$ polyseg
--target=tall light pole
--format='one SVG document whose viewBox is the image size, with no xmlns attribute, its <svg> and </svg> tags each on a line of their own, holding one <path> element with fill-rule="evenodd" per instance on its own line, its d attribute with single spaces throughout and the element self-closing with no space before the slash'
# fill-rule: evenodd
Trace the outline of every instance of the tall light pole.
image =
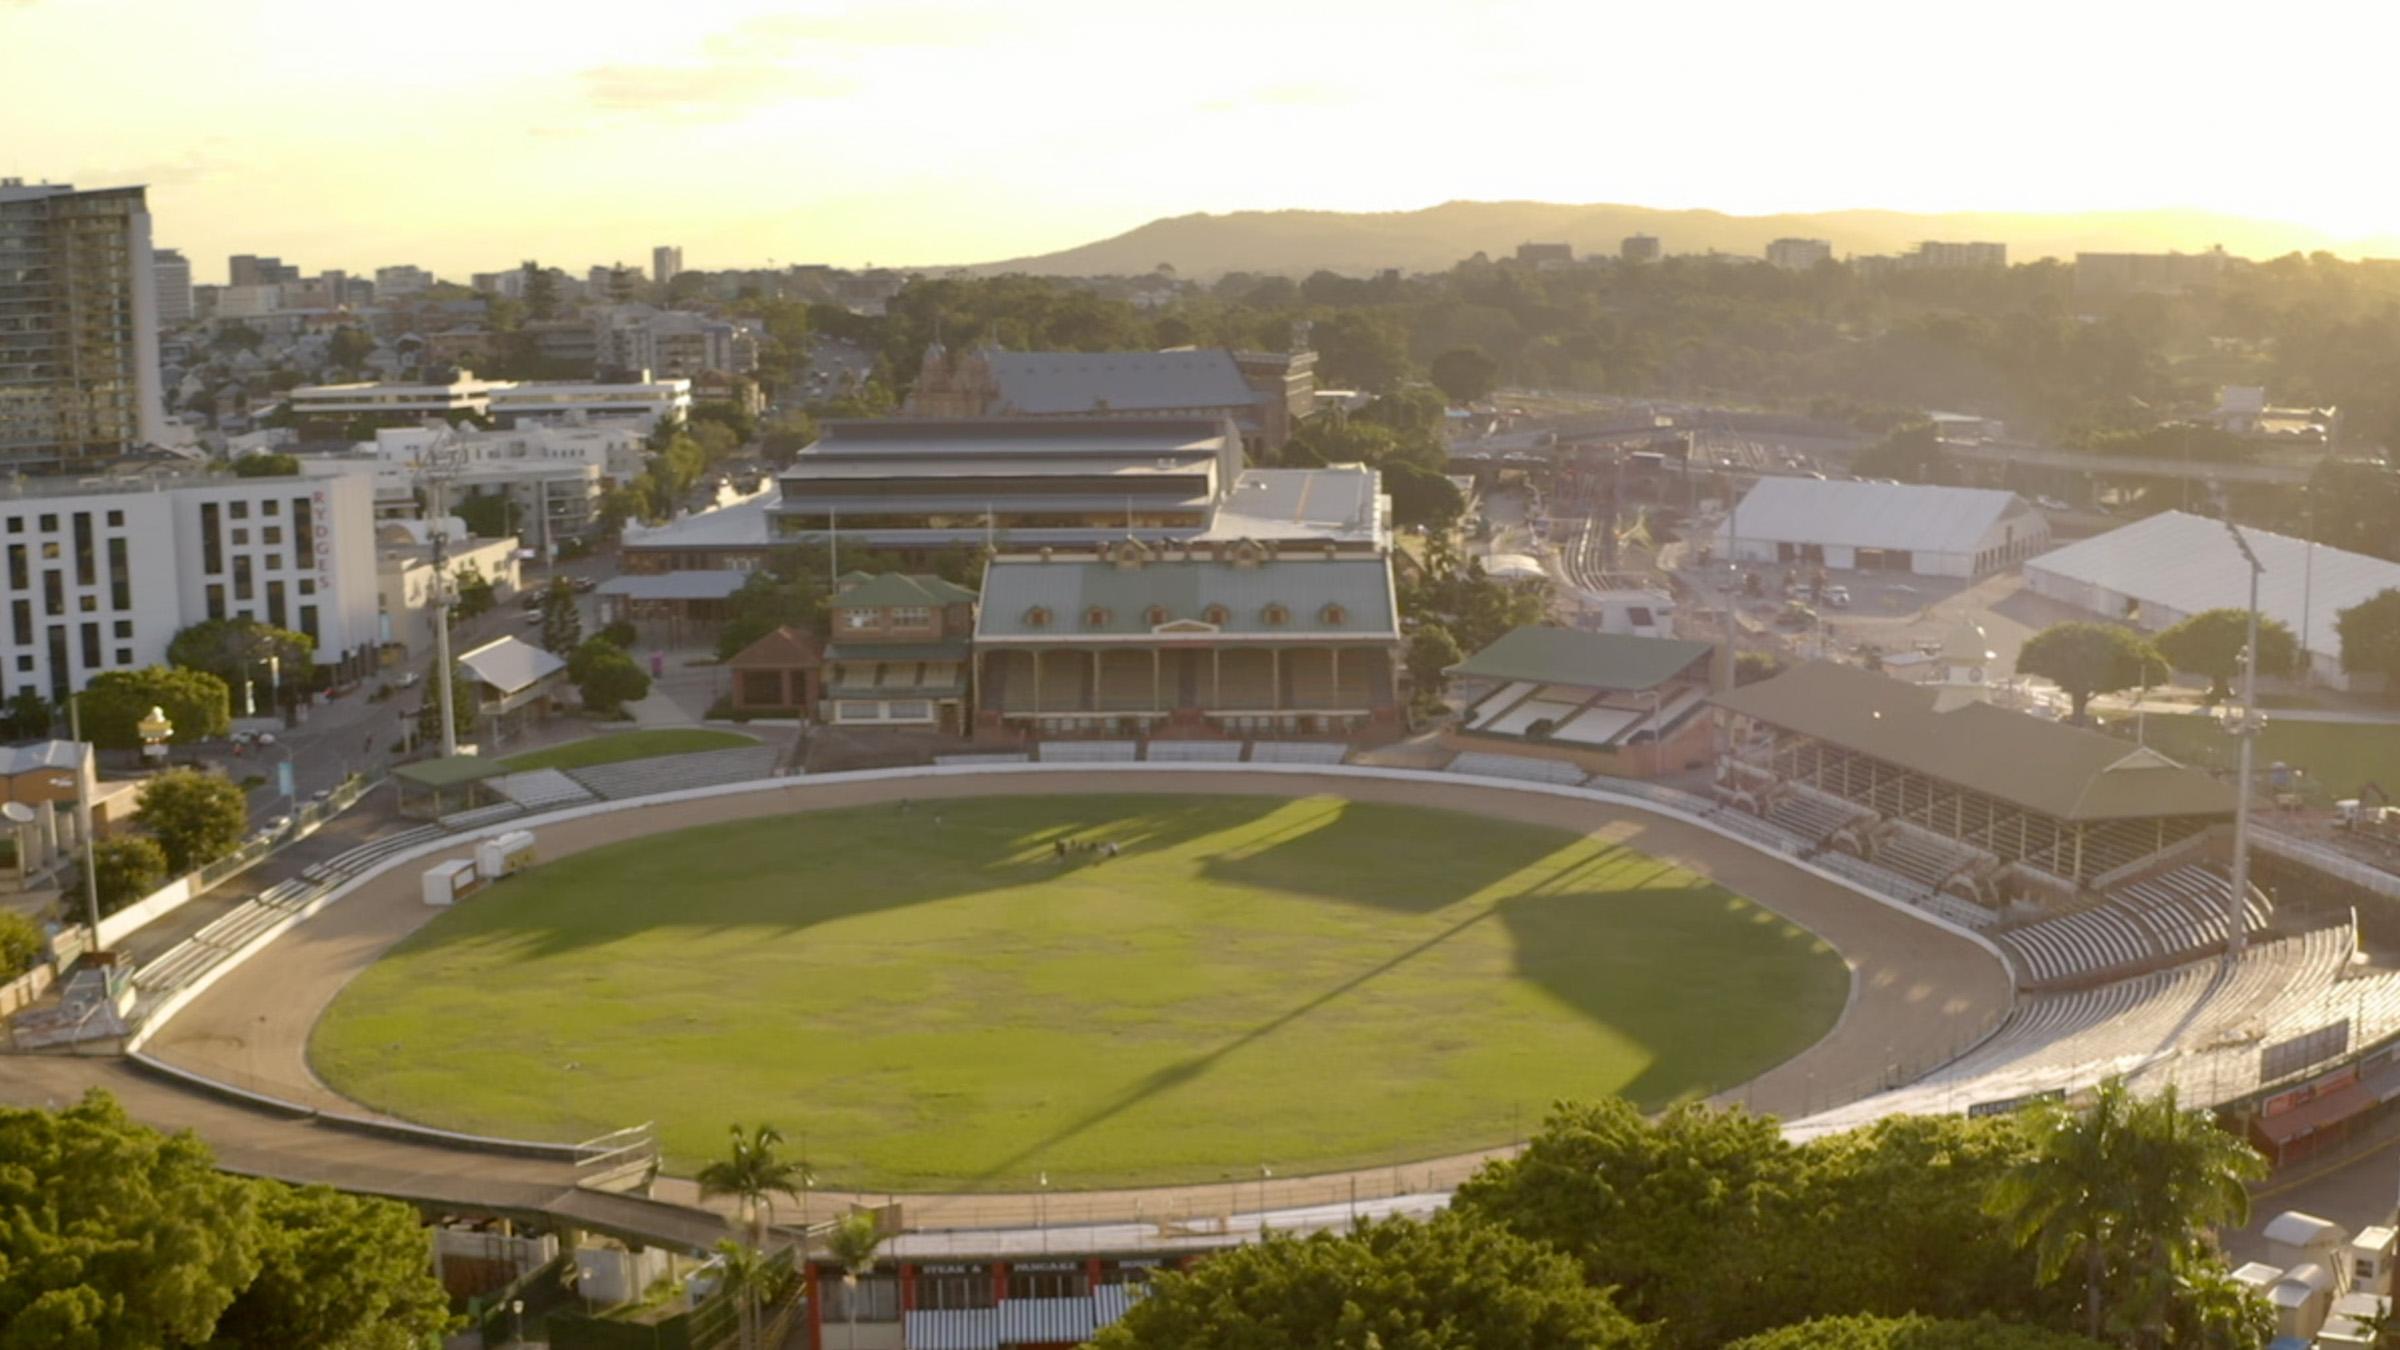
<svg viewBox="0 0 2400 1350">
<path fill-rule="evenodd" d="M 428 489 L 428 530 L 431 540 L 433 579 L 429 598 L 433 611 L 437 665 L 436 671 L 442 752 L 445 759 L 458 754 L 448 616 L 451 592 L 447 562 L 447 535 L 442 527 L 446 513 L 446 484 L 457 469 L 458 456 L 455 432 L 445 432 L 421 453 L 419 472 Z"/>
<path fill-rule="evenodd" d="M 2229 519 L 2224 523 L 2250 569 L 2241 722 L 2230 731 L 2238 740 L 2237 801 L 2233 847 L 2232 882 L 2227 904 L 2228 925 L 2227 954 L 2236 957 L 2247 947 L 2246 901 L 2249 884 L 2249 825 L 2251 788 L 2256 736 L 2259 729 L 2256 686 L 2259 644 L 2259 589 L 2264 567 L 2237 526 Z"/>
</svg>

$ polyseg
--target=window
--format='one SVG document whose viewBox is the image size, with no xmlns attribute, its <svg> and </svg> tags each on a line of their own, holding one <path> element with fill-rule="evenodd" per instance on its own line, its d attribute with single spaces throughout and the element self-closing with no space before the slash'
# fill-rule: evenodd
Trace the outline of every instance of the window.
<svg viewBox="0 0 2400 1350">
<path fill-rule="evenodd" d="M 63 574 L 55 570 L 46 570 L 43 575 L 44 599 L 44 613 L 53 617 L 63 615 L 66 611 L 63 588 Z"/>
<path fill-rule="evenodd" d="M 1112 612 L 1105 607 L 1096 605 L 1087 608 L 1084 614 L 1084 626 L 1089 629 L 1102 629 L 1108 626 L 1112 618 Z"/>
<path fill-rule="evenodd" d="M 1165 606 L 1155 604 L 1148 607 L 1145 612 L 1145 620 L 1147 624 L 1155 628 L 1169 622 L 1171 615 Z"/>
<path fill-rule="evenodd" d="M 72 513 L 76 583 L 81 586 L 96 585 L 98 564 L 92 514 L 86 510 Z"/>
<path fill-rule="evenodd" d="M 1078 1298 L 1087 1296 L 1089 1291 L 1086 1273 L 1078 1268 L 1047 1270 L 1016 1266 L 1009 1271 L 1009 1295 L 1010 1299 L 1027 1298 Z"/>
<path fill-rule="evenodd" d="M 281 501 L 274 499 L 268 499 L 261 504 L 262 514 L 267 517 L 277 517 L 280 513 Z"/>
<path fill-rule="evenodd" d="M 923 700 L 903 700 L 889 703 L 886 707 L 886 720 L 901 722 L 918 722 L 932 720 L 933 710 L 930 702 Z"/>
<path fill-rule="evenodd" d="M 928 1311 L 957 1311 L 987 1309 L 996 1306 L 996 1293 L 991 1272 L 981 1269 L 921 1268 L 916 1281 L 916 1307 Z"/>
<path fill-rule="evenodd" d="M 55 533 L 59 527 L 59 517 L 55 514 L 46 513 L 39 517 L 39 527 L 42 532 Z"/>
<path fill-rule="evenodd" d="M 820 1290 L 825 1296 L 824 1319 L 830 1322 L 846 1322 L 852 1320 L 851 1313 L 855 1299 L 855 1320 L 859 1322 L 895 1322 L 900 1320 L 898 1278 L 889 1274 L 872 1274 L 858 1278 L 854 1288 L 837 1275 L 820 1281 Z"/>
<path fill-rule="evenodd" d="M 1346 623 L 1347 616 L 1345 608 L 1337 603 L 1327 603 L 1320 612 L 1321 622 L 1330 627 L 1340 627 Z"/>
<path fill-rule="evenodd" d="M 78 596 L 78 611 L 86 613 L 93 613 L 99 611 L 99 597 L 88 593 Z"/>
<path fill-rule="evenodd" d="M 238 546 L 249 544 L 249 531 L 245 528 L 236 528 L 231 531 L 231 542 Z"/>
<path fill-rule="evenodd" d="M 205 588 L 205 598 L 207 617 L 213 620 L 221 620 L 227 617 L 225 590 L 223 583 L 208 583 Z"/>
<path fill-rule="evenodd" d="M 864 630 L 874 628 L 876 621 L 876 612 L 870 609 L 845 609 L 841 614 L 843 626 L 851 630 Z"/>
<path fill-rule="evenodd" d="M 102 642 L 99 624 L 86 622 L 80 625 L 81 647 L 84 667 L 87 671 L 98 668 L 102 663 Z"/>
<path fill-rule="evenodd" d="M 46 561 L 58 561 L 62 556 L 61 544 L 55 540 L 44 540 L 41 545 L 41 557 Z"/>
<path fill-rule="evenodd" d="M 1030 628 L 1045 628 L 1049 625 L 1051 618 L 1050 612 L 1046 607 L 1034 606 L 1024 614 L 1024 624 Z"/>
<path fill-rule="evenodd" d="M 261 543 L 270 546 L 280 546 L 283 542 L 283 531 L 281 527 L 266 527 L 261 530 Z"/>
<path fill-rule="evenodd" d="M 127 539 L 118 535 L 107 540 L 108 563 L 110 575 L 111 608 L 117 610 L 131 609 L 131 579 Z"/>
<path fill-rule="evenodd" d="M 12 534 L 22 533 L 24 529 L 24 517 L 8 517 L 7 524 L 8 532 Z"/>
<path fill-rule="evenodd" d="M 894 608 L 891 612 L 891 623 L 897 627 L 920 627 L 928 625 L 931 621 L 931 611 L 928 607 L 916 606 Z"/>
<path fill-rule="evenodd" d="M 293 567 L 305 570 L 313 565 L 315 540 L 314 535 L 313 506 L 309 498 L 295 498 L 292 502 L 292 545 Z"/>
<path fill-rule="evenodd" d="M 252 564 L 252 559 L 248 554 L 235 555 L 233 573 L 233 598 L 238 602 L 251 601 L 255 599 Z"/>
<path fill-rule="evenodd" d="M 133 635 L 133 626 L 130 620 L 117 620 L 112 627 L 112 636 L 121 640 L 131 639 Z"/>
<path fill-rule="evenodd" d="M 320 635 L 317 608 L 312 605 L 303 605 L 298 608 L 298 630 L 314 641 L 320 639 Z"/>
<path fill-rule="evenodd" d="M 106 513 L 105 521 L 108 526 L 114 528 L 122 528 L 125 524 L 125 516 L 123 510 L 111 510 Z"/>
<path fill-rule="evenodd" d="M 249 505 L 247 501 L 236 500 L 230 504 L 229 514 L 232 519 L 240 520 L 249 518 Z"/>
<path fill-rule="evenodd" d="M 219 504 L 207 501 L 201 505 L 201 530 L 204 571 L 211 574 L 223 572 L 223 560 Z"/>
<path fill-rule="evenodd" d="M 297 580 L 298 594 L 302 596 L 311 596 L 315 594 L 317 584 L 314 578 L 302 577 Z"/>
<path fill-rule="evenodd" d="M 267 581 L 266 589 L 268 612 L 268 623 L 276 627 L 288 627 L 285 584 L 281 579 Z"/>
<path fill-rule="evenodd" d="M 27 549 L 24 544 L 10 544 L 7 549 L 9 586 L 15 590 L 25 590 L 30 588 L 30 573 Z"/>
<path fill-rule="evenodd" d="M 1638 627 L 1648 627 L 1654 624 L 1654 614 L 1651 608 L 1647 606 L 1634 605 L 1628 607 L 1627 613 L 1629 621 Z"/>
<path fill-rule="evenodd" d="M 33 671 L 35 663 L 34 657 L 29 654 L 23 654 L 16 658 L 18 672 L 29 672 Z"/>
<path fill-rule="evenodd" d="M 1203 610 L 1203 618 L 1205 622 L 1213 626 L 1223 626 L 1230 619 L 1230 614 L 1226 607 L 1220 604 L 1210 604 Z"/>
<path fill-rule="evenodd" d="M 133 660 L 131 648 L 116 648 L 115 661 L 120 666 L 130 666 Z"/>
<path fill-rule="evenodd" d="M 31 604 L 29 600 L 20 599 L 13 602 L 11 607 L 14 642 L 21 646 L 30 646 L 34 640 Z"/>
<path fill-rule="evenodd" d="M 1271 602 L 1262 608 L 1261 617 L 1263 622 L 1272 626 L 1281 626 L 1287 623 L 1290 617 L 1289 610 L 1280 603 Z"/>
</svg>

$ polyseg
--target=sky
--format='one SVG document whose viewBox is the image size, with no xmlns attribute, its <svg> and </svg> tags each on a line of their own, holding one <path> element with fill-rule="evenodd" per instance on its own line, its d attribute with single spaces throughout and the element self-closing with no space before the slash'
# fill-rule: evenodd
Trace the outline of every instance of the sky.
<svg viewBox="0 0 2400 1350">
<path fill-rule="evenodd" d="M 400 6 L 313 0 L 0 0 L 0 175 L 90 187 L 148 184 L 157 244 L 184 249 L 199 281 L 222 281 L 230 252 L 273 253 L 310 271 L 414 263 L 456 278 L 534 257 L 575 271 L 677 242 L 694 269 L 806 262 L 917 265 L 982 261 L 1069 247 L 1169 215 L 1251 209 L 1407 210 L 1456 199 L 1526 199 L 1766 212 L 1847 209 L 2064 211 L 2188 206 L 2298 223 L 2344 238 L 2400 235 L 2388 58 L 2400 44 L 2400 4 L 2121 0 L 1967 5 L 1621 0 L 1225 0 L 1173 5 L 1132 0 L 902 0 L 773 4 L 747 0 L 412 0 Z"/>
</svg>

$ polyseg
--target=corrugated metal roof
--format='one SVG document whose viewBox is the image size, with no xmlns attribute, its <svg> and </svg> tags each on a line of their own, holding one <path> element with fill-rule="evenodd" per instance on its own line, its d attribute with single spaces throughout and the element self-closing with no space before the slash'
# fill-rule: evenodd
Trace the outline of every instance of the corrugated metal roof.
<svg viewBox="0 0 2400 1350">
<path fill-rule="evenodd" d="M 1168 410 L 1239 407 L 1257 403 L 1259 395 L 1247 385 L 1230 353 L 1222 349 L 1153 352 L 1019 352 L 996 350 L 986 354 L 1005 410 L 1034 415 L 1112 411 Z"/>
<path fill-rule="evenodd" d="M 1943 712 L 1935 709 L 1937 690 L 1838 664 L 1812 661 L 1771 679 L 1715 696 L 1714 703 L 1792 732 L 1848 748 L 1921 774 L 2064 820 L 2083 821 L 2232 813 L 2233 790 L 2200 772 L 2101 732 L 2036 718 L 1977 702 Z"/>
<path fill-rule="evenodd" d="M 1712 652 L 1711 643 L 1543 627 L 1525 627 L 1514 630 L 1451 669 L 1453 675 L 1626 691 L 1650 690 Z"/>
<path fill-rule="evenodd" d="M 1993 489 L 1764 477 L 1743 498 L 1728 523 L 1728 534 L 1741 539 L 1936 553 L 1974 552 L 1980 538 L 1996 523 L 2011 513 L 2031 514 L 2031 508 L 2012 492 Z"/>
<path fill-rule="evenodd" d="M 624 530 L 623 546 L 629 548 L 692 548 L 765 545 L 770 539 L 769 513 L 780 505 L 780 490 L 773 490 L 729 506 L 695 513 L 649 528 L 630 522 Z"/>
<path fill-rule="evenodd" d="M 900 573 L 850 573 L 844 579 L 831 604 L 840 607 L 941 606 L 953 603 L 973 603 L 975 593 L 938 576 Z"/>
<path fill-rule="evenodd" d="M 1197 537 L 1204 540 L 1325 538 L 1378 539 L 1382 516 L 1379 473 L 1361 464 L 1321 468 L 1244 470 L 1219 504 L 1207 532 Z"/>
<path fill-rule="evenodd" d="M 2044 554 L 2025 563 L 2027 574 L 2046 573 L 2082 584 L 2095 585 L 2142 603 L 2190 614 L 2248 604 L 2249 570 L 2223 521 L 2169 511 Z M 2241 532 L 2265 569 L 2260 578 L 2260 611 L 2298 633 L 2307 624 L 2306 645 L 2311 652 L 2339 652 L 2338 612 L 2400 585 L 2400 564 L 2246 526 Z"/>
<path fill-rule="evenodd" d="M 725 569 L 671 571 L 663 573 L 633 573 L 613 577 L 600 584 L 595 593 L 606 596 L 620 596 L 637 600 L 722 600 L 741 590 L 750 573 Z"/>
<path fill-rule="evenodd" d="M 499 689 L 505 694 L 514 694 L 565 668 L 566 662 L 548 651 L 513 636 L 505 636 L 461 654 L 456 660 L 477 680 Z M 714 573 L 680 573 L 671 575 L 719 575 Z"/>
<path fill-rule="evenodd" d="M 1154 605 L 1164 609 L 1167 621 L 1205 622 L 1212 606 L 1222 607 L 1223 617 L 1216 630 L 1227 635 L 1398 640 L 1389 563 L 1381 556 L 1277 560 L 1246 567 L 1205 559 L 1154 560 L 1133 568 L 1095 560 L 996 559 L 987 566 L 977 639 L 1038 637 L 1067 642 L 1079 637 L 1149 636 L 1156 626 L 1148 612 Z M 1268 606 L 1280 605 L 1287 613 L 1281 624 L 1267 620 Z M 1049 613 L 1047 625 L 1033 624 L 1028 617 L 1037 607 Z M 1325 614 L 1328 605 L 1340 606 L 1343 620 L 1336 625 Z M 1104 613 L 1101 624 L 1087 623 L 1095 607 Z"/>
</svg>

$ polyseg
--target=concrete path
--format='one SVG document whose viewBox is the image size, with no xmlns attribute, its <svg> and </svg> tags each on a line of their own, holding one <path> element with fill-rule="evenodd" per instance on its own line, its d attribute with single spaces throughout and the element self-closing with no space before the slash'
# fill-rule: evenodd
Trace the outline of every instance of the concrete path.
<svg viewBox="0 0 2400 1350">
<path fill-rule="evenodd" d="M 1277 774 L 1178 775 L 1098 770 L 1088 772 L 855 782 L 794 780 L 774 790 L 650 806 L 541 827 L 543 853 L 553 858 L 628 838 L 709 823 L 912 798 L 1071 793 L 1251 793 L 1279 796 L 1325 793 L 1359 800 L 1431 805 L 1584 831 L 1675 861 L 1759 902 L 1832 942 L 1854 970 L 1852 998 L 1834 1032 L 1795 1058 L 1723 1098 L 1791 1117 L 1867 1094 L 1897 1065 L 1919 1072 L 1955 1054 L 2011 1004 L 2010 987 L 1999 961 L 1973 942 L 1712 833 L 1639 810 L 1484 785 Z M 319 1014 L 354 974 L 437 913 L 418 902 L 419 861 L 372 880 L 221 980 L 157 1035 L 151 1053 L 184 1070 L 311 1106 L 367 1114 L 318 1080 L 307 1063 L 307 1038 Z M 911 1227 L 993 1227 L 1208 1215 L 1336 1203 L 1353 1191 L 1362 1198 L 1450 1188 L 1503 1148 L 1394 1168 L 1307 1177 L 1237 1180 L 1229 1184 L 1071 1193 L 905 1197 Z M 146 1081 L 136 1113 L 251 1147 L 255 1125 L 232 1126 L 218 1102 L 165 1104 L 158 1095 L 187 1096 Z M 55 1060 L 44 1083 L 52 1095 L 73 1096 L 80 1081 L 119 1083 L 106 1061 Z M 475 1174 L 538 1188 L 557 1179 L 540 1167 L 471 1155 Z M 311 1168 L 347 1161 L 344 1138 L 325 1131 Z M 668 1181 L 658 1193 L 671 1200 L 697 1199 L 682 1183 Z M 821 1191 L 814 1203 L 832 1205 L 854 1197 Z"/>
</svg>

